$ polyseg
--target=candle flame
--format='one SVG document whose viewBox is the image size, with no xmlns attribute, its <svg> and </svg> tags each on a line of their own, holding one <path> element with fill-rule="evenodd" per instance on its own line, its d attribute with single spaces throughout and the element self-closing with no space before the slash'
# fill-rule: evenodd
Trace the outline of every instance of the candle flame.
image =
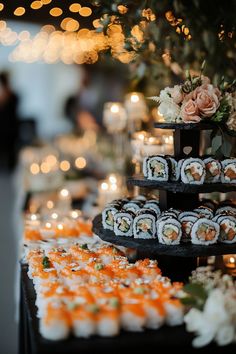
<svg viewBox="0 0 236 354">
<path fill-rule="evenodd" d="M 114 113 L 118 113 L 119 111 L 119 106 L 117 104 L 113 104 L 111 107 L 111 112 Z"/>
<path fill-rule="evenodd" d="M 130 98 L 132 103 L 137 103 L 139 100 L 139 96 L 135 93 L 133 94 L 132 94 Z"/>
<path fill-rule="evenodd" d="M 104 190 L 108 190 L 108 184 L 105 182 L 104 181 L 101 185 L 101 189 Z"/>
<path fill-rule="evenodd" d="M 233 264 L 234 262 L 235 264 L 235 258 L 234 257 L 230 257 L 229 260 L 229 262 Z"/>
</svg>

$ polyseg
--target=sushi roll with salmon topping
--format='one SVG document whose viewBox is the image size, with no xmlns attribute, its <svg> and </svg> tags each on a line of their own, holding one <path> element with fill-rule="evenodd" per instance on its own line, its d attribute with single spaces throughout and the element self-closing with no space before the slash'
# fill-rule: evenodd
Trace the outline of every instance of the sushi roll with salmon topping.
<svg viewBox="0 0 236 354">
<path fill-rule="evenodd" d="M 181 169 L 181 179 L 183 183 L 188 184 L 195 184 L 199 185 L 204 183 L 206 173 L 205 169 L 205 165 L 203 161 L 201 159 L 197 158 L 188 158 L 183 161 L 183 163 Z"/>
<path fill-rule="evenodd" d="M 87 338 L 95 334 L 96 334 L 96 314 L 98 310 L 98 308 L 96 304 L 88 304 L 85 306 L 74 304 L 72 302 L 71 307 L 72 328 L 75 336 L 81 338 Z"/>
<path fill-rule="evenodd" d="M 51 340 L 59 340 L 66 339 L 69 335 L 70 330 L 71 326 L 71 317 L 66 305 L 62 303 L 58 303 L 50 302 L 47 306 L 44 316 L 40 319 L 39 326 L 39 330 L 41 335 L 45 338 Z"/>
<path fill-rule="evenodd" d="M 220 227 L 219 227 L 218 223 L 215 222 L 206 218 L 200 218 L 193 224 L 191 232 L 191 241 L 193 244 L 208 245 L 216 243 L 218 239 L 220 231 Z"/>
</svg>

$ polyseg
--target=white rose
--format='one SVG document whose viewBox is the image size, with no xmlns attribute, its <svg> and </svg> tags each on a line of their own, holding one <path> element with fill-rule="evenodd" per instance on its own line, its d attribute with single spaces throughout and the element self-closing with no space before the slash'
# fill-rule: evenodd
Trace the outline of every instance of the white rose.
<svg viewBox="0 0 236 354">
<path fill-rule="evenodd" d="M 180 113 L 180 108 L 176 103 L 175 104 L 171 98 L 170 100 L 161 102 L 158 109 L 160 114 L 164 117 L 165 120 L 175 122 Z"/>
<path fill-rule="evenodd" d="M 216 289 L 212 290 L 205 304 L 204 308 L 204 312 L 205 316 L 212 326 L 213 327 L 217 328 L 219 326 L 223 323 L 227 322 L 228 318 L 228 314 L 225 307 L 225 300 L 224 295 L 220 289 Z"/>
<path fill-rule="evenodd" d="M 200 310 L 193 308 L 184 316 L 184 322 L 186 323 L 186 327 L 187 331 L 192 332 L 198 332 L 200 328 L 202 328 L 203 323 L 205 319 L 204 318 L 203 314 Z"/>
<path fill-rule="evenodd" d="M 159 94 L 160 102 L 169 101 L 173 101 L 171 97 L 171 91 L 172 89 L 168 87 L 166 87 L 166 88 L 160 91 L 160 96 Z"/>
</svg>

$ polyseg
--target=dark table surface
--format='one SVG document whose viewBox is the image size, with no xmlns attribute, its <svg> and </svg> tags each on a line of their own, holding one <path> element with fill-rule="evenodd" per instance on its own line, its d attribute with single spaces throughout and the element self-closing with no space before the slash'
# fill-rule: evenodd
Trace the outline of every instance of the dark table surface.
<svg viewBox="0 0 236 354">
<path fill-rule="evenodd" d="M 147 330 L 137 333 L 122 331 L 119 336 L 111 338 L 104 338 L 96 336 L 86 339 L 79 339 L 72 336 L 66 340 L 58 341 L 50 341 L 43 338 L 39 333 L 39 322 L 36 316 L 37 310 L 35 303 L 35 293 L 32 281 L 27 277 L 27 265 L 21 265 L 21 296 L 20 339 L 20 354 L 46 354 L 50 353 L 57 354 L 86 354 L 91 353 L 95 354 L 100 353 L 122 354 L 144 351 L 147 353 L 160 353 L 160 350 L 179 350 L 187 354 L 196 353 L 203 354 L 216 353 L 233 354 L 236 350 L 236 346 L 219 347 L 215 345 L 211 345 L 201 349 L 196 349 L 192 348 L 191 343 L 193 336 L 185 331 L 184 326 L 170 327 L 164 326 L 157 330 Z M 22 347 L 22 341 L 25 344 Z"/>
</svg>

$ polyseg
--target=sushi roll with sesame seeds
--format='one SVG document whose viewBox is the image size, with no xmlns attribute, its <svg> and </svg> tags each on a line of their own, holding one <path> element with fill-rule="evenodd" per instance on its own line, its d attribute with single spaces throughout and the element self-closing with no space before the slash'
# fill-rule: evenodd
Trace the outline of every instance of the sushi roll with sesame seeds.
<svg viewBox="0 0 236 354">
<path fill-rule="evenodd" d="M 144 204 L 143 208 L 147 209 L 151 209 L 152 210 L 156 213 L 156 217 L 159 217 L 161 213 L 159 205 L 159 202 L 155 200 L 149 200 Z"/>
<path fill-rule="evenodd" d="M 121 210 L 121 211 L 116 213 L 114 216 L 114 232 L 116 236 L 123 236 L 132 237 L 133 235 L 133 222 L 135 215 L 135 214 L 130 211 L 128 212 L 125 210 Z"/>
<path fill-rule="evenodd" d="M 159 156 L 152 156 L 151 158 L 150 156 L 147 162 L 147 179 L 152 180 L 163 182 L 164 181 L 168 181 L 169 179 L 169 164 L 167 160 L 163 157 Z"/>
<path fill-rule="evenodd" d="M 151 239 L 156 237 L 156 214 L 154 210 L 148 209 L 143 208 L 139 211 L 134 219 L 133 224 L 133 230 L 134 238 Z"/>
<path fill-rule="evenodd" d="M 169 160 L 169 164 L 171 168 L 170 169 L 170 180 L 173 181 L 178 181 L 180 177 L 180 170 L 179 166 L 178 161 L 173 158 L 174 157 L 168 156 L 166 158 L 168 162 Z"/>
<path fill-rule="evenodd" d="M 181 179 L 183 183 L 188 184 L 195 184 L 200 185 L 204 183 L 206 173 L 205 169 L 205 165 L 201 159 L 197 158 L 188 158 L 184 160 L 184 161 L 181 168 Z"/>
<path fill-rule="evenodd" d="M 129 201 L 130 202 L 124 204 L 122 209 L 128 212 L 130 211 L 134 213 L 135 214 L 142 208 L 143 202 L 139 200 L 133 200 Z"/>
<path fill-rule="evenodd" d="M 103 211 L 102 214 L 102 225 L 104 229 L 108 229 L 113 230 L 114 226 L 114 214 L 118 212 L 121 208 L 122 207 L 118 204 L 111 204 L 107 206 L 106 206 Z"/>
<path fill-rule="evenodd" d="M 199 216 L 200 217 L 205 217 L 211 219 L 213 218 L 214 214 L 212 209 L 208 207 L 204 206 L 200 206 L 192 211 L 196 212 Z"/>
<path fill-rule="evenodd" d="M 181 224 L 176 218 L 172 217 L 163 217 L 163 218 L 157 220 L 157 236 L 160 243 L 168 245 L 175 245 L 180 243 L 180 240 L 182 235 L 182 231 Z"/>
<path fill-rule="evenodd" d="M 198 220 L 198 217 L 196 216 L 187 215 L 182 217 L 181 216 L 181 220 L 179 219 L 181 223 L 182 229 L 182 236 L 181 241 L 186 242 L 191 242 L 191 230 L 194 223 L 194 222 Z"/>
<path fill-rule="evenodd" d="M 222 183 L 236 183 L 236 158 L 232 158 L 230 159 L 226 159 L 221 162 L 222 167 L 222 171 L 221 178 Z"/>
<path fill-rule="evenodd" d="M 216 243 L 218 239 L 220 231 L 220 227 L 219 227 L 218 223 L 215 222 L 206 218 L 200 218 L 193 224 L 191 232 L 191 241 L 193 244 L 204 245 L 208 245 Z"/>
</svg>

